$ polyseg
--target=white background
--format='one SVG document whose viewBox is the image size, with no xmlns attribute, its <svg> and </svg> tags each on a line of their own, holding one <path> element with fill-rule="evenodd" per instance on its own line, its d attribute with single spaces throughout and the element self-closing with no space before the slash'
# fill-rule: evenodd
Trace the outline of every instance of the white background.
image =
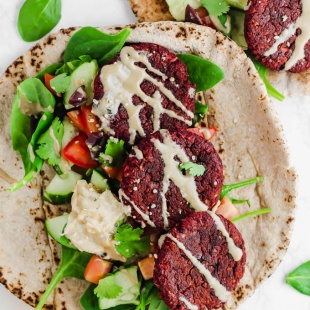
<svg viewBox="0 0 310 310">
<path fill-rule="evenodd" d="M 310 98 L 296 98 L 279 102 L 273 102 L 282 122 L 287 140 L 291 150 L 292 162 L 299 175 L 299 186 L 298 207 L 296 211 L 296 221 L 291 243 L 287 253 L 276 272 L 259 287 L 251 298 L 246 301 L 240 306 L 239 310 L 273 310 L 277 309 L 286 310 L 310 310 L 310 297 L 301 294 L 285 283 L 285 276 L 300 264 L 310 260 L 310 155 Z M 61 21 L 53 31 L 70 26 L 109 26 L 137 22 L 126 0 L 64 0 L 63 4 Z M 20 0 L 1 0 L 0 5 L 0 74 L 19 56 L 28 50 L 34 43 L 25 43 L 20 39 L 16 26 L 19 9 L 24 1 Z M 0 285 L 0 310 L 28 310 L 33 309 L 20 301 Z"/>
</svg>

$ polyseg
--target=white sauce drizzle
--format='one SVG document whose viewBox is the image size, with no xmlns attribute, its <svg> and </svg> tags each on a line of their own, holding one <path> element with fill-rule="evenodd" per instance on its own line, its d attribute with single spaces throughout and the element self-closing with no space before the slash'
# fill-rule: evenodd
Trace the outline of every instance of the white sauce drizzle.
<svg viewBox="0 0 310 310">
<path fill-rule="evenodd" d="M 147 222 L 149 226 L 153 227 L 157 227 L 156 226 L 151 220 L 149 216 L 141 211 L 139 207 L 131 201 L 129 197 L 126 195 L 122 189 L 120 189 L 119 192 L 119 196 L 122 203 L 123 205 L 123 198 L 130 202 L 130 203 L 136 211 L 142 218 L 145 222 Z"/>
<path fill-rule="evenodd" d="M 136 146 L 134 146 L 132 150 L 133 151 L 135 152 L 135 155 L 132 155 L 131 153 L 130 157 L 131 157 L 135 156 L 138 160 L 142 160 L 143 158 L 143 152 Z"/>
<path fill-rule="evenodd" d="M 167 234 L 166 237 L 170 238 L 187 257 L 192 263 L 206 279 L 209 285 L 214 291 L 215 295 L 223 302 L 227 301 L 230 295 L 230 292 L 214 277 L 212 275 L 208 269 L 202 264 L 200 262 L 189 250 L 188 251 L 182 242 L 181 242 L 176 238 L 170 234 Z"/>
<path fill-rule="evenodd" d="M 54 143 L 54 150 L 56 154 L 60 157 L 60 155 L 61 147 L 59 142 L 55 136 L 54 129 L 53 131 L 52 127 L 50 127 L 49 133 Z"/>
<path fill-rule="evenodd" d="M 189 310 L 197 310 L 199 309 L 198 306 L 197 306 L 193 304 L 183 296 L 182 295 L 179 299 L 180 301 L 184 303 Z"/>
<path fill-rule="evenodd" d="M 120 53 L 120 60 L 112 64 L 104 66 L 101 70 L 100 79 L 103 85 L 105 93 L 98 105 L 94 105 L 93 109 L 93 113 L 100 117 L 104 129 L 114 135 L 114 130 L 110 128 L 109 119 L 118 112 L 120 103 L 126 109 L 128 116 L 128 121 L 130 137 L 129 143 L 133 144 L 137 133 L 144 137 L 145 135 L 139 116 L 140 111 L 144 105 L 135 106 L 132 102 L 133 95 L 136 95 L 153 108 L 154 117 L 153 124 L 153 131 L 160 130 L 160 115 L 165 113 L 174 118 L 186 122 L 186 124 L 191 125 L 191 121 L 175 113 L 174 111 L 165 109 L 162 105 L 162 101 L 161 92 L 192 119 L 193 113 L 185 108 L 181 101 L 177 100 L 171 91 L 166 88 L 163 84 L 152 77 L 147 73 L 145 68 L 138 67 L 135 63 L 139 62 L 144 64 L 148 70 L 160 76 L 164 79 L 168 78 L 162 72 L 152 67 L 148 60 L 146 52 L 136 50 L 129 46 L 125 46 Z M 148 96 L 141 90 L 140 85 L 145 80 L 149 81 L 159 88 L 160 92 L 156 91 L 152 96 Z"/>
<path fill-rule="evenodd" d="M 264 54 L 264 56 L 269 56 L 276 52 L 278 48 L 278 46 L 287 40 L 293 35 L 294 35 L 297 29 L 300 28 L 302 33 L 296 38 L 295 43 L 295 48 L 290 58 L 286 63 L 284 69 L 287 70 L 291 69 L 297 62 L 305 57 L 304 50 L 305 45 L 309 41 L 310 37 L 309 25 L 310 13 L 310 0 L 302 0 L 302 13 L 298 18 L 295 23 L 289 25 L 287 29 L 283 30 L 281 34 L 277 38 L 272 46 Z"/>
</svg>

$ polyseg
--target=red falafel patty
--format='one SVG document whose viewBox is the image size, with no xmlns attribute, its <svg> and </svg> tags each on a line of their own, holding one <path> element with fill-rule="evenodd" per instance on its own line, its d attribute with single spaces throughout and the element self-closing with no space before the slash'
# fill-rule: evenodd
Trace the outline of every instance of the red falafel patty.
<svg viewBox="0 0 310 310">
<path fill-rule="evenodd" d="M 160 247 L 155 260 L 154 277 L 154 283 L 158 287 L 160 296 L 169 307 L 172 310 L 176 309 L 180 310 L 191 309 L 216 309 L 221 307 L 228 300 L 231 291 L 235 289 L 243 275 L 246 259 L 246 253 L 243 239 L 240 233 L 233 223 L 221 216 L 217 216 L 214 212 L 206 211 L 208 212 L 197 212 L 186 217 L 167 234 L 162 236 L 160 240 Z"/>
<path fill-rule="evenodd" d="M 253 0 L 249 2 L 249 6 L 245 16 L 245 37 L 249 50 L 253 52 L 257 60 L 261 61 L 264 65 L 274 70 L 288 70 L 292 72 L 299 72 L 305 70 L 310 67 L 310 37 L 309 24 L 306 12 L 310 10 L 310 5 L 308 1 L 296 0 L 297 1 L 279 0 Z"/>
<path fill-rule="evenodd" d="M 94 82 L 94 99 L 93 113 L 99 117 L 102 123 L 102 130 L 108 134 L 125 141 L 132 145 L 136 143 L 148 134 L 163 128 L 170 130 L 181 130 L 186 128 L 192 123 L 195 101 L 196 86 L 188 80 L 187 66 L 173 53 L 160 45 L 148 43 L 125 45 L 120 53 L 109 64 L 102 67 Z"/>
<path fill-rule="evenodd" d="M 210 210 L 217 204 L 222 189 L 223 179 L 223 169 L 221 160 L 212 143 L 197 135 L 186 130 L 173 132 L 163 129 L 148 136 L 135 146 L 123 165 L 123 173 L 120 193 L 120 197 L 124 204 L 131 207 L 133 218 L 141 224 L 157 228 L 161 230 L 167 230 L 172 227 L 184 217 L 196 211 Z M 184 163 L 193 169 L 182 169 Z"/>
</svg>

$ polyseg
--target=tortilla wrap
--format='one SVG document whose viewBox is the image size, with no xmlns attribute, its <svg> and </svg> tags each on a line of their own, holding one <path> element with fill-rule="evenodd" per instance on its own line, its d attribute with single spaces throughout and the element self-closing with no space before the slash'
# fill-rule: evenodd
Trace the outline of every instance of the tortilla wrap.
<svg viewBox="0 0 310 310">
<path fill-rule="evenodd" d="M 309 85 L 310 77 L 310 68 L 304 71 L 299 73 L 293 73 L 285 71 L 276 71 L 269 69 L 267 75 L 268 79 L 271 84 L 281 93 L 285 96 L 289 97 L 298 96 L 310 96 L 310 89 Z M 153 22 L 170 20 L 172 21 L 176 20 L 172 16 L 169 11 L 169 7 L 165 0 L 128 0 L 131 6 L 133 12 L 137 18 L 139 22 Z"/>
<path fill-rule="evenodd" d="M 264 176 L 264 182 L 245 187 L 231 193 L 236 198 L 248 198 L 251 203 L 250 211 L 266 207 L 272 208 L 272 213 L 246 219 L 236 223 L 244 238 L 247 250 L 247 263 L 244 278 L 223 309 L 235 309 L 246 297 L 250 296 L 258 285 L 266 278 L 271 275 L 280 262 L 289 244 L 293 224 L 296 190 L 296 177 L 294 169 L 290 166 L 289 155 L 284 139 L 281 125 L 267 95 L 265 87 L 251 61 L 233 41 L 209 28 L 191 24 L 171 22 L 133 24 L 126 27 L 132 28 L 129 42 L 153 42 L 164 46 L 177 53 L 192 53 L 213 61 L 225 71 L 225 78 L 213 88 L 203 93 L 204 98 L 210 107 L 208 118 L 210 125 L 218 128 L 218 132 L 213 141 L 223 161 L 225 178 L 225 185 L 260 176 Z M 68 206 L 60 208 L 50 205 L 43 206 L 40 196 L 42 181 L 45 185 L 53 174 L 51 168 L 45 167 L 40 176 L 27 186 L 13 193 L 8 191 L 10 178 L 3 176 L 0 180 L 0 225 L 2 233 L 1 237 L 0 260 L 1 281 L 9 290 L 29 304 L 33 306 L 37 303 L 59 261 L 59 247 L 49 239 L 44 229 L 43 218 L 54 216 L 66 210 Z M 15 179 L 20 179 L 23 175 L 21 159 L 12 149 L 9 126 L 10 112 L 16 87 L 23 79 L 33 76 L 47 65 L 60 61 L 66 45 L 71 36 L 79 28 L 69 28 L 50 36 L 20 57 L 6 70 L 0 81 L 1 104 L 0 123 L 2 131 L 0 138 L 1 169 Z M 59 286 L 49 300 L 50 306 L 54 303 L 55 309 L 80 309 L 79 298 L 87 286 L 86 282 L 66 278 Z M 99 28 L 104 32 L 116 33 L 123 27 Z M 238 205 L 241 214 L 248 212 L 249 208 L 246 204 Z"/>
</svg>

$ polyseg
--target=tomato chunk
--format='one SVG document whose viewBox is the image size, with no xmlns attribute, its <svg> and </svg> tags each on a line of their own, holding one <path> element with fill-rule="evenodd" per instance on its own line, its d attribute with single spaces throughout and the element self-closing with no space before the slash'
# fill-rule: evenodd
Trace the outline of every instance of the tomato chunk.
<svg viewBox="0 0 310 310">
<path fill-rule="evenodd" d="M 112 267 L 112 262 L 103 259 L 96 255 L 93 255 L 87 265 L 84 271 L 84 276 L 87 281 L 96 284 L 98 284 L 100 279 L 104 278 L 110 271 Z"/>
<path fill-rule="evenodd" d="M 153 278 L 154 270 L 155 263 L 154 256 L 153 256 L 142 259 L 138 262 L 138 266 L 139 266 L 141 272 L 144 279 L 144 280 L 148 280 L 152 278 Z"/>
<path fill-rule="evenodd" d="M 68 143 L 65 147 L 62 152 L 63 157 L 64 157 L 76 165 L 80 167 L 87 168 L 94 168 L 98 166 L 98 163 L 91 158 L 90 150 L 87 146 L 85 140 L 86 142 L 87 136 L 83 133 L 81 132 Z"/>
<path fill-rule="evenodd" d="M 44 75 L 44 83 L 45 85 L 51 93 L 57 96 L 58 94 L 56 92 L 51 86 L 50 81 L 56 76 L 47 73 L 45 74 Z"/>
<path fill-rule="evenodd" d="M 219 215 L 221 215 L 227 219 L 230 220 L 235 217 L 239 215 L 239 213 L 237 209 L 229 199 L 226 196 L 221 199 L 220 204 L 217 209 L 215 213 Z"/>
</svg>

